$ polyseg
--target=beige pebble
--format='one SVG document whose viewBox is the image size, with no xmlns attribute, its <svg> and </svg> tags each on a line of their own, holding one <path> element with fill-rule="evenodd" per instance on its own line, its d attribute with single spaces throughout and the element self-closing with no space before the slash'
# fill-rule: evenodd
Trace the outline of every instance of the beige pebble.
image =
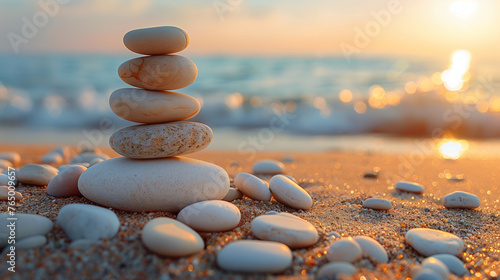
<svg viewBox="0 0 500 280">
<path fill-rule="evenodd" d="M 42 157 L 41 162 L 43 164 L 55 165 L 56 166 L 61 164 L 64 160 L 62 155 L 58 153 L 54 152 L 50 152 Z"/>
<path fill-rule="evenodd" d="M 350 263 L 346 262 L 331 262 L 333 263 L 328 263 L 320 267 L 320 268 L 317 273 L 316 279 L 337 279 L 339 275 L 340 276 L 350 276 L 356 272 L 356 268 Z"/>
<path fill-rule="evenodd" d="M 395 186 L 397 190 L 405 192 L 408 192 L 417 194 L 421 194 L 424 192 L 424 188 L 423 186 L 419 184 L 414 182 L 410 182 L 400 181 L 401 182 L 397 182 Z"/>
<path fill-rule="evenodd" d="M 131 158 L 138 159 L 142 159 L 163 158 L 193 153 L 205 149 L 211 142 L 213 135 L 212 130 L 206 125 L 200 123 L 180 121 L 171 123 L 159 124 L 138 125 L 124 128 L 114 133 L 111 137 L 109 141 L 111 148 L 121 155 Z"/>
<path fill-rule="evenodd" d="M 14 190 L 14 188 L 10 191 L 10 195 L 9 192 L 9 187 L 7 186 L 0 186 L 0 201 L 8 201 L 9 199 L 9 197 L 14 196 L 14 200 L 16 201 L 20 201 L 23 200 L 23 195 L 19 192 Z"/>
<path fill-rule="evenodd" d="M 241 214 L 238 208 L 231 203 L 220 200 L 209 200 L 192 204 L 183 208 L 178 214 L 176 219 L 180 221 L 197 231 L 210 232 L 221 232 L 230 230 L 238 226 L 241 218 Z"/>
<path fill-rule="evenodd" d="M 222 200 L 230 202 L 239 199 L 243 197 L 243 193 L 236 188 L 229 188 L 229 190 L 225 197 L 223 198 L 222 199 Z"/>
<path fill-rule="evenodd" d="M 15 152 L 0 152 L 0 159 L 2 159 L 10 161 L 13 165 L 14 166 L 19 166 L 19 165 L 21 161 L 21 157 L 19 153 Z"/>
<path fill-rule="evenodd" d="M 353 262 L 360 259 L 362 256 L 362 250 L 360 246 L 352 237 L 340 239 L 331 244 L 327 251 L 327 259 L 331 262 Z"/>
<path fill-rule="evenodd" d="M 240 173 L 235 177 L 234 182 L 235 186 L 245 195 L 255 200 L 264 201 L 270 201 L 271 197 L 271 192 L 270 192 L 268 183 L 261 179 L 251 174 L 247 173 Z"/>
<path fill-rule="evenodd" d="M 271 178 L 269 183 L 269 187 L 272 194 L 275 199 L 280 202 L 288 206 L 293 208 L 298 209 L 308 210 L 312 208 L 313 203 L 312 199 L 308 193 L 294 182 L 286 177 L 282 175 L 276 175 Z"/>
<path fill-rule="evenodd" d="M 204 242 L 197 232 L 196 232 L 184 224 L 173 219 L 160 217 L 152 220 L 147 223 L 142 230 L 141 237 L 144 244 L 148 249 L 159 255 L 170 257 L 182 257 L 191 255 L 199 252 L 204 249 Z"/>
<path fill-rule="evenodd" d="M 458 256 L 463 252 L 464 248 L 464 244 L 462 240 L 457 236 L 453 234 L 439 230 L 424 228 L 415 228 L 408 231 L 405 236 L 407 243 L 411 245 L 414 249 L 424 256 L 431 256 L 437 254 L 449 254 Z"/>
<path fill-rule="evenodd" d="M 77 165 L 75 166 L 71 166 L 65 169 L 52 179 L 48 185 L 46 190 L 47 194 L 52 196 L 59 197 L 82 196 L 78 188 L 78 180 L 80 176 L 87 168 L 82 166 Z"/>
<path fill-rule="evenodd" d="M 479 207 L 480 205 L 480 201 L 478 197 L 472 194 L 465 192 L 457 191 L 443 197 L 442 201 L 444 206 L 447 208 L 455 208 L 474 209 Z"/>
<path fill-rule="evenodd" d="M 53 222 L 49 219 L 43 216 L 32 214 L 16 213 L 15 216 L 17 218 L 15 226 L 16 226 L 15 232 L 16 234 L 16 241 L 33 236 L 40 235 L 45 235 L 52 230 L 54 226 Z M 10 230 L 8 226 L 12 221 L 8 220 L 8 218 L 12 218 L 12 216 L 8 214 L 0 214 L 0 248 L 7 245 L 8 236 L 10 235 Z"/>
<path fill-rule="evenodd" d="M 30 185 L 47 186 L 51 180 L 58 174 L 58 170 L 52 166 L 48 165 L 29 164 L 20 168 L 18 175 L 19 182 L 25 184 Z"/>
<path fill-rule="evenodd" d="M 260 160 L 253 165 L 252 169 L 252 173 L 255 174 L 273 175 L 278 174 L 282 174 L 284 171 L 284 164 L 278 161 L 274 160 Z"/>
<path fill-rule="evenodd" d="M 137 29 L 127 32 L 123 39 L 124 45 L 130 50 L 136 53 L 147 55 L 159 55 L 179 52 L 185 49 L 189 43 L 189 37 L 185 31 L 177 27 L 171 26 L 160 26 L 148 28 Z"/>
<path fill-rule="evenodd" d="M 82 153 L 75 157 L 71 158 L 70 163 L 71 164 L 80 164 L 84 163 L 88 164 L 96 159 L 99 159 L 106 160 L 110 158 L 108 155 L 100 153 L 86 152 L 87 153 Z"/>
<path fill-rule="evenodd" d="M 0 170 L 8 170 L 9 167 L 13 167 L 12 161 L 11 163 L 9 160 L 4 159 L 0 159 Z"/>
<path fill-rule="evenodd" d="M 386 251 L 382 245 L 377 241 L 374 239 L 367 236 L 357 236 L 353 238 L 358 244 L 361 247 L 363 256 L 375 261 L 379 263 L 387 263 L 388 261 L 388 256 Z"/>
<path fill-rule="evenodd" d="M 378 210 L 388 210 L 392 208 L 392 203 L 388 200 L 380 198 L 370 198 L 364 201 L 362 206 L 365 208 L 368 208 Z"/>
<path fill-rule="evenodd" d="M 189 59 L 185 57 L 176 55 L 159 55 L 155 56 L 149 56 L 136 58 L 126 61 L 119 67 L 118 72 L 121 79 L 128 84 L 137 87 L 149 90 L 173 90 L 186 87 L 195 81 L 198 71 L 196 65 Z"/>
<path fill-rule="evenodd" d="M 146 123 L 162 123 L 185 120 L 193 117 L 199 112 L 201 107 L 199 102 L 196 98 L 180 93 L 165 91 L 152 91 L 134 88 L 123 88 L 115 91 L 111 94 L 109 102 L 112 110 L 115 114 L 122 118 L 133 122 Z"/>
</svg>

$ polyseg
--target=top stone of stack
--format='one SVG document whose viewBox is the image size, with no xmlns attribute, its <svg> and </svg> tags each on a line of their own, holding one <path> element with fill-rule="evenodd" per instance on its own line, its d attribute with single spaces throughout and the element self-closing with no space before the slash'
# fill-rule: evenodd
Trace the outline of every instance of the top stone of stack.
<svg viewBox="0 0 500 280">
<path fill-rule="evenodd" d="M 189 43 L 189 36 L 182 29 L 172 26 L 162 26 L 156 27 L 133 30 L 127 33 L 126 34 L 123 39 L 124 45 L 133 52 L 146 55 L 164 55 L 179 52 L 185 49 Z"/>
</svg>

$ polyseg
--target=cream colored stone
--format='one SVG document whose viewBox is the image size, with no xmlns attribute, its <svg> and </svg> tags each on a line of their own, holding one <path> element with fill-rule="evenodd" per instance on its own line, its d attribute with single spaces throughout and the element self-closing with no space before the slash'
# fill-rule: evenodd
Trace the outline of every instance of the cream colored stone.
<svg viewBox="0 0 500 280">
<path fill-rule="evenodd" d="M 298 209 L 308 210 L 312 208 L 313 203 L 312 199 L 308 193 L 294 182 L 288 178 L 282 175 L 276 175 L 271 178 L 269 183 L 269 187 L 272 194 L 275 199 L 280 202 L 284 204 L 293 208 Z"/>
<path fill-rule="evenodd" d="M 340 239 L 331 244 L 327 251 L 327 259 L 331 262 L 353 262 L 360 259 L 362 255 L 362 250 L 358 243 L 353 239 L 349 237 L 349 238 Z"/>
<path fill-rule="evenodd" d="M 388 210 L 392 208 L 392 203 L 388 200 L 380 198 L 370 198 L 364 201 L 362 206 L 365 208 L 368 208 L 378 210 Z"/>
<path fill-rule="evenodd" d="M 9 194 L 9 187 L 7 186 L 0 186 L 0 201 L 8 201 L 10 196 L 13 196 Z M 24 199 L 21 193 L 17 191 L 13 190 L 10 190 L 11 194 L 13 194 L 15 202 L 16 201 L 20 201 Z"/>
<path fill-rule="evenodd" d="M 78 180 L 81 175 L 87 168 L 83 166 L 77 165 L 75 166 L 71 166 L 65 169 L 52 179 L 48 185 L 46 190 L 47 194 L 52 196 L 59 197 L 82 196 L 78 189 Z"/>
<path fill-rule="evenodd" d="M 261 179 L 251 174 L 247 173 L 240 173 L 235 177 L 234 182 L 235 186 L 245 195 L 255 200 L 265 201 L 269 201 L 271 198 L 271 194 L 268 183 Z"/>
<path fill-rule="evenodd" d="M 179 52 L 185 49 L 189 43 L 189 37 L 185 31 L 177 27 L 171 26 L 159 26 L 157 27 L 146 28 L 133 30 L 126 33 L 123 39 L 124 45 L 130 50 L 136 53 L 147 55 L 159 55 Z"/>
<path fill-rule="evenodd" d="M 58 174 L 58 170 L 52 166 L 48 165 L 29 164 L 20 168 L 18 175 L 18 179 L 20 183 L 30 185 L 35 185 L 44 186 L 48 185 L 51 180 Z"/>
<path fill-rule="evenodd" d="M 425 228 L 416 228 L 408 231 L 405 236 L 407 243 L 411 245 L 414 249 L 424 256 L 431 256 L 437 254 L 449 254 L 458 256 L 463 252 L 464 248 L 464 244 L 462 240 L 457 236 L 453 234 L 446 232 L 438 230 Z"/>
<path fill-rule="evenodd" d="M 379 242 L 372 238 L 365 236 L 357 236 L 353 238 L 358 244 L 361 247 L 363 256 L 367 257 L 379 263 L 387 263 L 388 261 L 388 256 L 386 251 L 382 245 Z"/>
<path fill-rule="evenodd" d="M 175 156 L 192 153 L 203 150 L 210 144 L 213 136 L 212 130 L 206 125 L 200 123 L 180 121 L 171 123 L 159 124 L 138 125 L 124 128 L 114 133 L 109 140 L 110 146 L 118 153 L 129 158 L 140 159 L 162 158 Z"/>
<path fill-rule="evenodd" d="M 474 209 L 479 207 L 480 205 L 480 201 L 478 197 L 472 194 L 465 192 L 457 191 L 443 197 L 442 201 L 444 206 L 447 208 L 455 208 Z"/>
<path fill-rule="evenodd" d="M 195 64 L 189 59 L 185 57 L 176 55 L 159 55 L 155 56 L 150 56 L 135 58 L 125 62 L 118 68 L 118 73 L 121 79 L 128 84 L 137 87 L 150 90 L 173 90 L 186 87 L 195 81 L 198 72 Z"/>
<path fill-rule="evenodd" d="M 229 190 L 225 197 L 222 200 L 230 202 L 239 199 L 243 197 L 243 193 L 236 188 L 229 188 Z"/>
<path fill-rule="evenodd" d="M 231 230 L 239 224 L 241 216 L 239 209 L 231 203 L 220 200 L 210 200 L 196 203 L 187 206 L 180 211 L 177 216 L 177 220 L 182 222 L 197 231 L 212 232 L 219 232 Z"/>
<path fill-rule="evenodd" d="M 15 152 L 0 152 L 0 159 L 8 160 L 9 161 L 15 166 L 19 166 L 19 165 L 21 161 L 21 157 L 19 153 Z"/>
</svg>

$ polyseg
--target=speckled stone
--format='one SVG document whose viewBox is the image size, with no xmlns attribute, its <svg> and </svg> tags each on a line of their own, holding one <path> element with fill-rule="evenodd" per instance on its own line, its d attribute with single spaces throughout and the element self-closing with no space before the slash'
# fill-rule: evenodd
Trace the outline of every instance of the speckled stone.
<svg viewBox="0 0 500 280">
<path fill-rule="evenodd" d="M 464 244 L 462 240 L 457 236 L 453 234 L 446 232 L 438 230 L 425 228 L 416 228 L 408 231 L 405 236 L 407 243 L 411 245 L 414 249 L 424 256 L 431 256 L 437 254 L 446 254 L 459 255 L 463 252 L 464 248 Z"/>
<path fill-rule="evenodd" d="M 185 120 L 194 117 L 199 111 L 201 107 L 199 101 L 195 98 L 191 96 L 175 92 L 165 91 L 152 91 L 134 88 L 123 88 L 115 91 L 111 94 L 109 102 L 112 110 L 115 114 L 122 118 L 133 122 L 146 123 L 162 123 Z"/>
<path fill-rule="evenodd" d="M 479 207 L 480 205 L 480 201 L 478 197 L 472 194 L 465 192 L 457 191 L 443 197 L 442 201 L 444 206 L 447 208 L 455 208 L 474 209 Z"/>
<path fill-rule="evenodd" d="M 118 72 L 121 79 L 126 83 L 133 86 L 149 90 L 173 90 L 186 87 L 195 81 L 198 71 L 196 65 L 189 59 L 185 57 L 177 55 L 155 55 L 135 58 L 125 62 L 119 67 Z"/>
<path fill-rule="evenodd" d="M 241 214 L 238 208 L 231 203 L 219 200 L 210 200 L 208 201 L 204 201 L 192 204 L 184 208 L 178 213 L 177 218 L 180 221 L 197 231 L 212 232 L 221 232 L 230 230 L 238 226 L 241 218 Z"/>
<path fill-rule="evenodd" d="M 138 125 L 124 128 L 114 133 L 109 140 L 110 146 L 118 153 L 129 158 L 142 159 L 163 158 L 192 153 L 205 149 L 211 142 L 213 135 L 212 130 L 206 125 L 200 123 L 180 121 L 182 122 L 176 122 L 161 124 Z"/>
<path fill-rule="evenodd" d="M 185 49 L 189 43 L 189 36 L 185 31 L 177 27 L 171 26 L 159 26 L 157 27 L 145 28 L 132 30 L 126 33 L 123 39 L 124 45 L 130 50 L 136 53 L 147 55 L 159 55 L 179 52 Z"/>
</svg>

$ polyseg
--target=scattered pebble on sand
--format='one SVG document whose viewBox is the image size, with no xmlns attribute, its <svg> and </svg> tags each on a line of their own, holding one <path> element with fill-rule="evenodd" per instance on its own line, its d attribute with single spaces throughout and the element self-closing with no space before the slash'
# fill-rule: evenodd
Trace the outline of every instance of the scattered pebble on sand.
<svg viewBox="0 0 500 280">
<path fill-rule="evenodd" d="M 262 160 L 257 162 L 253 165 L 252 172 L 254 174 L 270 175 L 281 174 L 284 172 L 284 164 L 278 161 L 274 160 Z"/>
<path fill-rule="evenodd" d="M 447 208 L 455 208 L 474 209 L 479 207 L 480 205 L 480 201 L 478 197 L 472 194 L 465 192 L 457 191 L 443 197 L 443 205 Z"/>
<path fill-rule="evenodd" d="M 241 216 L 240 210 L 234 204 L 221 200 L 209 200 L 192 204 L 182 209 L 177 215 L 177 219 L 188 226 L 197 231 L 208 232 L 219 232 L 231 230 L 239 224 Z"/>
<path fill-rule="evenodd" d="M 400 191 L 418 194 L 422 194 L 424 191 L 424 187 L 421 185 L 417 183 L 413 182 L 407 182 L 401 181 L 397 183 L 396 184 L 396 189 Z"/>
<path fill-rule="evenodd" d="M 439 230 L 423 228 L 416 228 L 408 231 L 405 237 L 407 242 L 417 251 L 424 256 L 431 256 L 437 254 L 449 254 L 458 256 L 463 252 L 464 248 L 464 244 L 462 240 L 457 236 L 453 234 Z"/>
<path fill-rule="evenodd" d="M 369 198 L 363 202 L 363 207 L 378 210 L 388 210 L 392 208 L 392 203 L 388 200 L 380 198 Z"/>
<path fill-rule="evenodd" d="M 271 178 L 269 183 L 269 187 L 272 194 L 275 199 L 280 202 L 284 204 L 293 208 L 298 209 L 309 210 L 313 205 L 312 199 L 308 193 L 293 181 L 282 175 L 276 175 Z"/>
</svg>

